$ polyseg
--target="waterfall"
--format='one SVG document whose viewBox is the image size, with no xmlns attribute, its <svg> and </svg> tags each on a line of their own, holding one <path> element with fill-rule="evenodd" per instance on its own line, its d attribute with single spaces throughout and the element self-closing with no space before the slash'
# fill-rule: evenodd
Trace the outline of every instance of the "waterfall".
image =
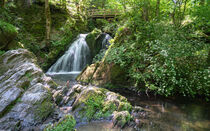
<svg viewBox="0 0 210 131">
<path fill-rule="evenodd" d="M 50 67 L 50 68 L 47 73 L 47 74 L 56 73 L 74 73 L 79 72 L 88 64 L 90 64 L 90 50 L 85 40 L 87 34 L 80 34 L 77 39 L 72 44 L 62 57 L 60 57 L 54 65 Z"/>
</svg>

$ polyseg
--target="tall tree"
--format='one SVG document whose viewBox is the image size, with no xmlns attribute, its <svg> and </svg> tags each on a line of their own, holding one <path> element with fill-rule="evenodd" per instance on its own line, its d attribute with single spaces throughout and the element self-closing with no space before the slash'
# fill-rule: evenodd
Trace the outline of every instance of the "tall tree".
<svg viewBox="0 0 210 131">
<path fill-rule="evenodd" d="M 159 17 L 160 7 L 160 0 L 157 0 L 156 7 L 156 16 Z"/>
<path fill-rule="evenodd" d="M 45 9 L 46 23 L 46 46 L 49 47 L 50 38 L 51 24 L 50 8 L 49 4 L 49 0 L 45 0 Z"/>
<path fill-rule="evenodd" d="M 149 21 L 149 14 L 150 4 L 150 0 L 144 0 L 143 3 L 142 12 L 142 16 L 145 21 Z"/>
</svg>

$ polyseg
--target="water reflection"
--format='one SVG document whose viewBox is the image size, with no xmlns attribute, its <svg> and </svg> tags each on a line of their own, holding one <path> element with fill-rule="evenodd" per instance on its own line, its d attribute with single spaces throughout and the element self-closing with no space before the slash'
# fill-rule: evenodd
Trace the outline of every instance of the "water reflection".
<svg viewBox="0 0 210 131">
<path fill-rule="evenodd" d="M 210 105 L 206 103 L 187 102 L 181 101 L 173 101 L 157 99 L 150 99 L 140 98 L 135 96 L 133 97 L 129 97 L 128 95 L 129 102 L 130 100 L 133 105 L 143 107 L 145 110 L 149 112 L 148 117 L 148 118 L 142 120 L 143 124 L 142 130 L 145 131 L 197 131 L 209 131 L 210 129 L 210 115 L 209 113 L 210 109 Z"/>
<path fill-rule="evenodd" d="M 188 102 L 172 101 L 156 99 L 143 99 L 136 96 L 130 97 L 132 96 L 127 96 L 127 97 L 131 103 L 135 106 L 139 106 L 143 107 L 144 110 L 148 112 L 147 117 L 143 118 L 141 118 L 141 123 L 143 123 L 143 126 L 140 131 L 210 131 L 210 113 L 209 115 L 210 108 L 209 104 L 205 104 L 199 103 Z M 77 131 L 122 131 L 119 129 L 113 128 L 112 124 L 107 122 L 93 122 L 88 124 L 77 127 Z M 127 128 L 122 130 L 123 131 L 133 131 L 136 129 L 131 128 Z"/>
</svg>

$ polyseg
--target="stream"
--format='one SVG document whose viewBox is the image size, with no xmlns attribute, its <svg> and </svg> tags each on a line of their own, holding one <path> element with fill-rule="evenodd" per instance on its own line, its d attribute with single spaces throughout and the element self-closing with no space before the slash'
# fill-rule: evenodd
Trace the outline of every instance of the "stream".
<svg viewBox="0 0 210 131">
<path fill-rule="evenodd" d="M 133 93 L 119 93 L 126 97 L 130 103 L 134 106 L 138 106 L 142 107 L 143 111 L 146 112 L 143 116 L 139 114 L 141 126 L 143 127 L 139 128 L 143 131 L 163 131 L 161 130 L 168 131 L 210 131 L 210 104 L 203 102 L 197 102 L 194 100 L 191 102 L 188 100 L 179 99 L 181 100 L 174 100 L 155 98 L 153 97 L 149 98 L 146 96 L 138 96 Z M 47 74 L 52 77 L 55 82 L 60 85 L 66 85 L 67 83 L 72 87 L 76 82 L 75 80 L 77 76 L 86 65 L 90 63 L 90 50 L 87 43 L 85 39 L 88 34 L 80 34 L 77 39 L 71 45 L 64 55 L 58 59 L 56 63 L 48 70 Z M 93 122 L 82 124 L 80 123 L 76 125 L 77 131 L 118 131 L 122 130 L 118 128 L 113 128 L 112 122 L 108 121 L 99 121 Z M 109 45 L 109 40 L 112 38 L 106 33 L 103 41 L 102 39 L 101 45 L 101 49 L 102 49 Z M 132 131 L 136 129 L 128 128 L 123 129 L 123 131 Z"/>
<path fill-rule="evenodd" d="M 144 110 L 149 112 L 147 117 L 142 119 L 141 122 L 144 123 L 142 128 L 140 129 L 143 131 L 163 131 L 161 130 L 168 131 L 209 131 L 210 129 L 210 105 L 206 103 L 196 102 L 195 101 L 191 102 L 183 100 L 172 100 L 156 98 L 140 97 L 136 95 L 127 93 L 128 94 L 124 93 L 121 95 L 124 95 L 130 101 L 133 106 L 141 106 Z M 107 121 L 96 121 L 98 122 L 93 122 L 82 124 L 78 124 L 76 127 L 77 131 L 121 131 L 121 129 L 117 128 L 113 128 L 111 122 Z M 65 85 L 67 81 L 70 81 L 70 85 L 72 85 L 76 84 L 75 78 L 80 73 L 78 72 L 71 72 L 73 73 L 63 74 L 50 74 L 50 75 L 54 80 L 56 82 L 61 85 Z M 131 128 L 126 128 L 122 130 L 124 131 L 133 131 L 136 129 Z"/>
</svg>

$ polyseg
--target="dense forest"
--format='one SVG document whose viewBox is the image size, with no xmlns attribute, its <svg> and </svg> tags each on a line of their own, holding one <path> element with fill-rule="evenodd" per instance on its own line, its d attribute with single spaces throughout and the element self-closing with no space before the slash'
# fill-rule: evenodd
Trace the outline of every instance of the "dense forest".
<svg viewBox="0 0 210 131">
<path fill-rule="evenodd" d="M 5 80 L 10 80 L 15 81 L 15 86 L 20 86 L 22 93 L 9 102 L 5 107 L 0 107 L 0 123 L 3 123 L 2 129 L 8 129 L 3 118 L 13 110 L 19 101 L 24 101 L 24 97 L 27 92 L 29 87 L 33 88 L 35 77 L 41 77 L 35 83 L 43 82 L 52 88 L 52 101 L 49 97 L 43 98 L 42 104 L 48 105 L 45 111 L 41 111 L 46 107 L 38 106 L 40 113 L 47 113 L 36 123 L 40 124 L 50 116 L 54 116 L 46 110 L 51 109 L 49 100 L 61 107 L 60 102 L 67 101 L 67 96 L 75 99 L 72 105 L 72 110 L 83 114 L 82 121 L 101 118 L 105 118 L 115 111 L 121 112 L 126 111 L 126 113 L 116 114 L 111 120 L 122 129 L 126 124 L 130 126 L 138 120 L 132 113 L 137 110 L 130 101 L 124 100 L 123 96 L 117 94 L 117 100 L 111 100 L 107 102 L 108 97 L 107 92 L 112 91 L 116 93 L 129 92 L 136 95 L 144 94 L 144 97 L 158 97 L 175 100 L 181 98 L 188 100 L 195 101 L 196 99 L 205 103 L 209 103 L 210 97 L 210 0 L 0 0 L 0 103 L 7 99 L 4 92 L 9 84 Z M 71 92 L 76 92 L 74 95 L 58 94 L 62 92 L 68 92 L 64 88 L 60 91 L 59 85 L 67 87 L 73 83 L 68 76 L 63 85 L 53 80 L 49 82 L 44 72 L 55 71 L 59 72 L 72 66 L 73 70 L 82 72 L 75 78 L 77 82 L 81 84 L 81 87 L 76 86 L 71 87 Z M 69 114 L 64 117 L 57 123 L 40 130 L 74 130 L 74 125 L 79 122 L 80 115 L 74 113 L 74 118 Z M 39 68 L 30 72 L 35 67 L 23 67 L 25 71 L 19 73 L 24 75 L 20 77 L 13 75 L 8 72 L 14 69 L 14 75 L 21 69 L 14 68 L 22 65 L 20 61 L 32 63 Z M 89 90 L 83 87 L 87 85 L 100 87 L 99 89 L 94 87 L 94 92 L 87 95 Z M 17 122 L 12 129 L 22 130 L 21 122 Z M 84 42 L 88 45 L 77 46 L 77 38 L 80 43 Z M 195 130 L 210 129 L 208 125 L 207 127 L 195 128 Z M 11 54 L 16 50 L 23 53 L 20 57 L 18 53 Z M 105 39 L 107 43 L 104 47 L 100 47 Z M 74 65 L 73 60 L 82 59 L 80 63 L 76 62 Z M 75 56 L 77 50 L 79 50 L 79 56 Z M 75 52 L 71 55 L 61 56 L 69 53 Z M 121 102 L 115 107 L 116 101 Z M 83 101 L 86 107 L 81 106 Z M 41 73 L 36 73 L 40 70 L 44 71 Z M 63 67 L 66 63 L 69 67 Z M 18 81 L 24 81 L 19 85 Z M 61 61 L 62 58 L 67 61 Z M 30 53 L 25 52 L 27 49 Z M 79 92 L 86 92 L 86 94 Z M 86 35 L 82 36 L 81 33 Z"/>
</svg>

